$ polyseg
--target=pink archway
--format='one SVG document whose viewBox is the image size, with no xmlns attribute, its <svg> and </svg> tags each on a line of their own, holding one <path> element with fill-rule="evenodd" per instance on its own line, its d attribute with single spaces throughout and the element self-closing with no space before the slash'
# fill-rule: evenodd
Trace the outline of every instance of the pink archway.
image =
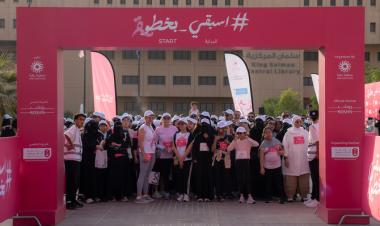
<svg viewBox="0 0 380 226">
<path fill-rule="evenodd" d="M 21 200 L 19 212 L 26 215 L 36 215 L 46 224 L 53 225 L 63 219 L 65 211 L 63 200 L 64 188 L 63 141 L 63 68 L 62 49 L 94 49 L 98 48 L 125 49 L 137 48 L 144 49 L 164 48 L 169 49 L 223 49 L 242 48 L 265 49 L 319 49 L 320 98 L 321 122 L 321 154 L 320 158 L 321 200 L 319 214 L 327 223 L 336 223 L 343 214 L 356 214 L 361 212 L 361 176 L 362 158 L 360 152 L 363 148 L 364 88 L 364 8 L 334 8 L 323 7 L 317 8 L 179 8 L 164 9 L 146 8 L 133 9 L 123 8 L 17 8 L 17 45 L 18 101 L 20 147 L 25 155 L 21 162 L 20 185 Z M 39 157 L 27 158 L 32 154 Z M 342 120 L 350 124 L 340 123 Z"/>
</svg>

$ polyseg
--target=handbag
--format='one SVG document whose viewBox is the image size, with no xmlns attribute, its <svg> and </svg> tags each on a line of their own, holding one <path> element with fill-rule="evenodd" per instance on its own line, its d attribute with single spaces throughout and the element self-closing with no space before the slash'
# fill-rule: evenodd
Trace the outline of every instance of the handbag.
<svg viewBox="0 0 380 226">
<path fill-rule="evenodd" d="M 158 185 L 159 183 L 160 176 L 160 172 L 152 171 L 151 171 L 149 175 L 149 176 L 148 180 L 149 184 L 154 185 Z"/>
</svg>

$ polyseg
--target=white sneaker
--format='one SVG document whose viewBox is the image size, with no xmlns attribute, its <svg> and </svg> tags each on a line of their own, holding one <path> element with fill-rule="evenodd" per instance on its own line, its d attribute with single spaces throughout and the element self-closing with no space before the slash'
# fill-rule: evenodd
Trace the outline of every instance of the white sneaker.
<svg viewBox="0 0 380 226">
<path fill-rule="evenodd" d="M 127 197 L 123 197 L 120 201 L 121 202 L 128 202 L 129 201 Z"/>
<path fill-rule="evenodd" d="M 177 198 L 177 201 L 181 202 L 184 201 L 184 195 L 180 194 L 182 195 L 178 195 L 180 196 Z"/>
<path fill-rule="evenodd" d="M 255 204 L 256 202 L 250 194 L 247 200 L 247 204 Z"/>
<path fill-rule="evenodd" d="M 94 200 L 91 198 L 87 198 L 89 199 L 86 199 L 85 203 L 86 201 L 86 204 L 88 204 L 94 203 Z"/>
<path fill-rule="evenodd" d="M 189 202 L 190 201 L 190 197 L 186 194 L 184 194 L 183 201 L 185 202 Z"/>
<path fill-rule="evenodd" d="M 136 196 L 135 203 L 142 204 L 148 203 L 148 201 L 141 196 L 138 196 L 137 198 Z"/>
<path fill-rule="evenodd" d="M 245 199 L 243 195 L 241 195 L 239 201 L 239 203 L 244 203 L 245 201 Z"/>
<path fill-rule="evenodd" d="M 306 206 L 312 208 L 316 208 L 319 204 L 320 203 L 316 200 L 314 200 L 309 203 L 305 204 Z"/>
<path fill-rule="evenodd" d="M 305 204 L 305 205 L 313 201 L 313 199 L 308 199 L 302 203 Z"/>
</svg>

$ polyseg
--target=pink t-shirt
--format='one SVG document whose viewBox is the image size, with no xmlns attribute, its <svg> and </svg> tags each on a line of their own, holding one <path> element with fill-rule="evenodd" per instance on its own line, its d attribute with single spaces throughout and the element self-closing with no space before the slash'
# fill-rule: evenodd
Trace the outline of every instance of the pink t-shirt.
<svg viewBox="0 0 380 226">
<path fill-rule="evenodd" d="M 160 158 L 165 159 L 172 158 L 173 156 L 173 143 L 174 135 L 177 131 L 176 127 L 172 125 L 170 125 L 170 126 L 166 128 L 162 126 L 159 126 L 155 131 L 155 138 L 158 144 L 157 146 L 160 150 Z"/>
<path fill-rule="evenodd" d="M 281 167 L 281 158 L 279 154 L 278 155 L 278 150 L 280 150 L 280 148 L 281 142 L 275 138 L 272 138 L 272 140 L 264 140 L 261 145 L 260 147 L 260 151 L 263 151 L 264 155 L 264 168 L 269 169 L 275 169 Z"/>
<path fill-rule="evenodd" d="M 229 151 L 236 150 L 236 159 L 250 159 L 250 152 L 252 147 L 258 147 L 259 145 L 256 141 L 250 138 L 247 138 L 243 140 L 237 139 L 239 140 L 233 140 L 231 144 L 228 146 L 227 150 Z"/>
</svg>

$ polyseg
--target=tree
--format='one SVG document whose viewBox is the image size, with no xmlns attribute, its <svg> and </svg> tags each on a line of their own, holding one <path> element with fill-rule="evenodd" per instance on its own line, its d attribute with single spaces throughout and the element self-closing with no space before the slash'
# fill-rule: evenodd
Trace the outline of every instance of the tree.
<svg viewBox="0 0 380 226">
<path fill-rule="evenodd" d="M 270 98 L 268 99 L 263 102 L 263 106 L 264 108 L 265 114 L 269 115 L 273 115 L 272 116 L 276 114 L 277 105 L 279 100 L 278 98 Z"/>
<path fill-rule="evenodd" d="M 312 109 L 310 110 L 318 110 L 319 108 L 319 104 L 315 95 L 311 97 L 311 101 Z"/>
<path fill-rule="evenodd" d="M 281 93 L 277 106 L 275 113 L 277 113 L 274 115 L 279 115 L 283 112 L 285 111 L 290 112 L 296 114 L 302 114 L 303 112 L 303 108 L 301 107 L 302 101 L 301 103 L 301 99 L 298 93 L 290 88 Z"/>
<path fill-rule="evenodd" d="M 7 53 L 5 52 L 0 52 L 0 115 L 4 115 L 6 113 L 13 115 L 16 115 L 17 104 L 16 99 L 16 80 L 15 63 L 11 61 Z"/>
<path fill-rule="evenodd" d="M 365 82 L 368 83 L 376 82 L 380 81 L 380 68 L 375 66 L 366 65 L 365 76 Z"/>
</svg>

